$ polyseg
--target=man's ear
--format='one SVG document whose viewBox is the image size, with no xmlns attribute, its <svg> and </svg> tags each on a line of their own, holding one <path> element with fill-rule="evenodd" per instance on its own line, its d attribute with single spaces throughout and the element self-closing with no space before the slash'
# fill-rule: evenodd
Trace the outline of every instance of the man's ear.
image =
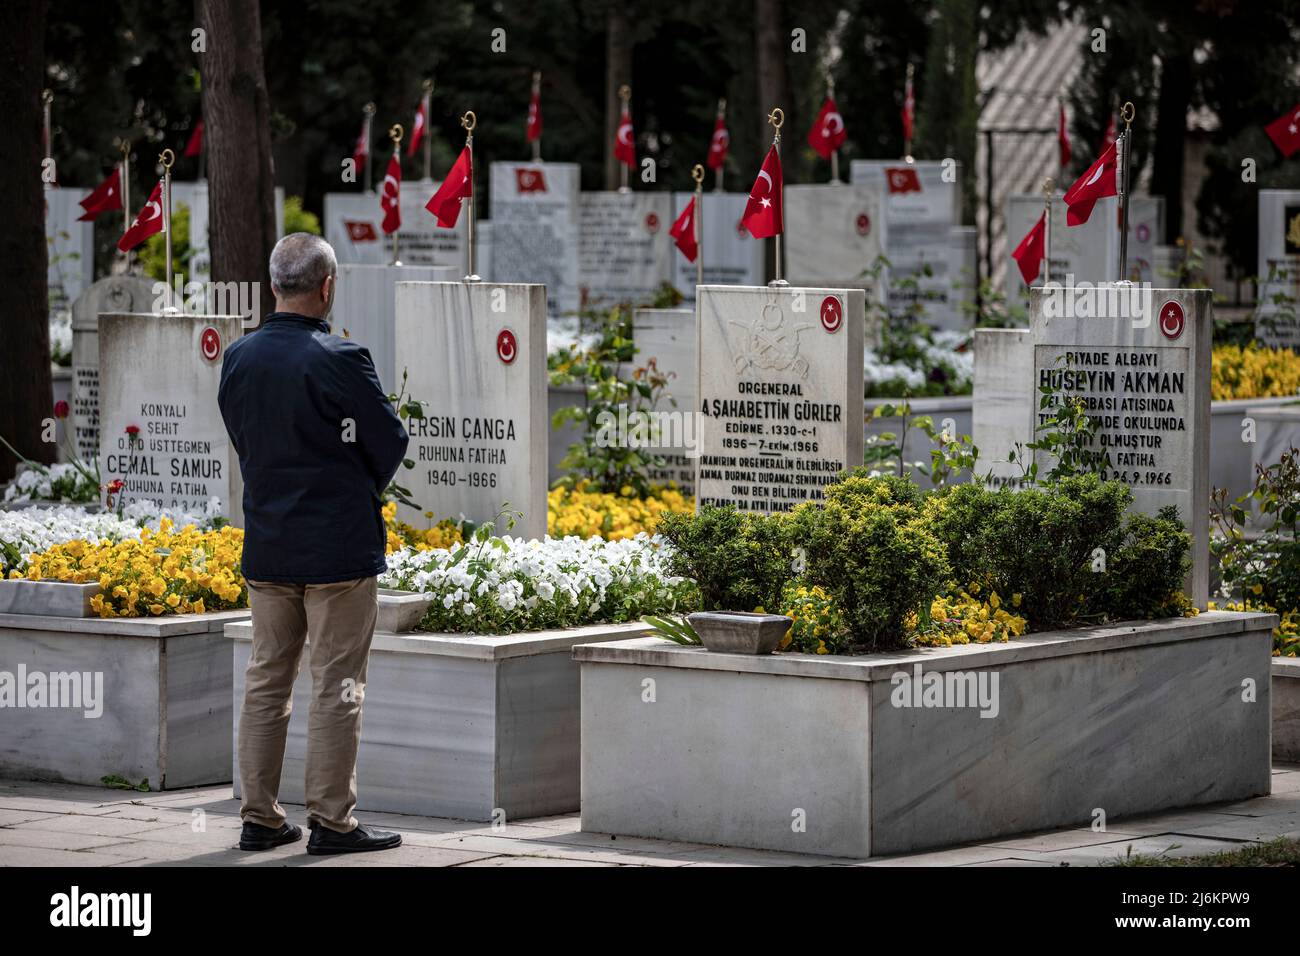
<svg viewBox="0 0 1300 956">
<path fill-rule="evenodd" d="M 328 303 L 334 291 L 335 279 L 335 275 L 328 275 L 325 279 L 321 288 L 322 301 Z"/>
</svg>

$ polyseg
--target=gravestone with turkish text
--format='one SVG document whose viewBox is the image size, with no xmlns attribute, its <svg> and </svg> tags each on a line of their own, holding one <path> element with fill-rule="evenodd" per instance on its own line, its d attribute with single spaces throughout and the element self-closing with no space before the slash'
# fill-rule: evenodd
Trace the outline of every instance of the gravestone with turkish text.
<svg viewBox="0 0 1300 956">
<path fill-rule="evenodd" d="M 1094 429 L 1086 450 L 1091 467 L 1105 479 L 1119 481 L 1132 488 L 1134 509 L 1152 515 L 1165 505 L 1175 505 L 1191 533 L 1193 565 L 1187 591 L 1199 608 L 1208 599 L 1208 548 L 1211 337 L 1213 329 L 1212 290 L 1149 289 L 1127 284 L 1107 284 L 1097 289 L 1033 288 L 1030 295 L 1033 388 L 1051 387 L 1061 399 L 1081 399 Z M 1050 414 L 1035 401 L 1028 410 L 1030 427 L 1040 427 Z M 1047 450 L 1034 452 L 1041 475 L 1056 463 Z"/>
<path fill-rule="evenodd" d="M 105 488 L 117 502 L 154 501 L 169 509 L 200 511 L 214 497 L 219 500 L 221 513 L 237 525 L 242 524 L 242 485 L 237 460 L 216 401 L 225 348 L 241 333 L 239 316 L 166 315 L 104 312 L 99 319 L 100 395 L 100 475 Z"/>
<path fill-rule="evenodd" d="M 401 225 L 398 230 L 398 261 L 405 265 L 450 267 L 459 279 L 468 273 L 467 214 L 461 214 L 454 229 L 438 228 L 435 218 L 425 207 L 438 188 L 439 183 L 420 180 L 402 183 L 400 190 Z M 326 193 L 324 200 L 323 230 L 340 263 L 389 264 L 393 262 L 392 236 L 383 234 L 380 193 Z"/>
<path fill-rule="evenodd" d="M 99 314 L 111 312 L 151 312 L 160 286 L 150 279 L 132 275 L 114 275 L 98 280 L 82 292 L 72 304 L 73 321 L 71 422 L 73 447 L 79 460 L 88 463 L 97 461 L 99 448 L 100 372 L 99 349 Z"/>
<path fill-rule="evenodd" d="M 872 271 L 886 247 L 888 228 L 879 189 L 862 184 L 826 183 L 810 185 L 789 185 L 784 188 L 785 271 L 791 284 L 808 286 L 825 285 L 866 289 L 881 302 L 885 294 L 884 284 L 873 278 Z"/>
<path fill-rule="evenodd" d="M 93 266 L 94 240 L 93 223 L 77 221 L 85 211 L 79 202 L 91 194 L 88 190 L 65 187 L 44 189 L 45 223 L 48 262 L 47 273 L 49 306 L 51 311 L 68 310 L 79 294 L 92 283 L 94 271 Z"/>
<path fill-rule="evenodd" d="M 695 456 L 698 446 L 696 403 L 697 388 L 696 319 L 694 309 L 636 309 L 633 315 L 633 338 L 637 352 L 632 366 L 649 369 L 667 379 L 663 394 L 653 407 L 658 427 L 648 450 L 664 462 L 647 468 L 647 477 L 654 484 L 674 484 L 686 495 L 694 494 Z"/>
<path fill-rule="evenodd" d="M 1258 303 L 1255 315 L 1255 337 L 1264 344 L 1273 347 L 1300 348 L 1300 190 L 1278 190 L 1266 189 L 1259 192 L 1258 241 Z"/>
<path fill-rule="evenodd" d="M 740 223 L 749 194 L 706 192 L 702 194 L 701 236 L 700 241 L 703 258 L 703 284 L 756 285 L 763 283 L 764 257 L 763 243 L 752 238 Z M 696 265 L 674 248 L 673 253 L 674 270 L 673 283 L 688 302 L 694 302 L 697 271 Z M 691 192 L 675 192 L 673 196 L 673 222 L 695 195 Z"/>
<path fill-rule="evenodd" d="M 697 505 L 733 505 L 742 511 L 783 512 L 805 501 L 817 500 L 842 471 L 862 465 L 864 433 L 863 366 L 865 294 L 861 289 L 835 288 L 700 286 L 697 299 L 699 447 L 696 485 Z"/>
<path fill-rule="evenodd" d="M 524 514 L 511 533 L 526 538 L 541 538 L 547 530 L 547 441 L 546 292 L 542 285 L 475 282 L 399 282 L 396 287 L 396 355 L 423 358 L 409 365 L 408 394 L 422 404 L 427 417 L 407 421 L 410 443 L 407 454 L 415 468 L 399 470 L 396 480 L 408 488 L 420 511 L 401 506 L 402 519 L 423 528 L 429 524 L 422 512 L 433 511 L 434 520 L 466 518 L 476 522 L 492 521 L 505 505 Z"/>
<path fill-rule="evenodd" d="M 579 198 L 579 226 L 578 279 L 582 301 L 608 306 L 622 302 L 647 303 L 673 276 L 672 256 L 676 255 L 668 232 L 672 225 L 673 202 L 671 194 L 664 192 L 629 192 L 583 192 Z"/>
<path fill-rule="evenodd" d="M 480 274 L 497 282 L 541 283 L 547 287 L 549 314 L 555 315 L 576 310 L 579 300 L 578 266 L 580 166 L 568 163 L 539 163 L 495 162 L 490 165 L 490 217 L 494 228 L 493 259 L 490 272 L 480 269 Z"/>
<path fill-rule="evenodd" d="M 1031 417 L 1037 406 L 1038 395 L 1029 371 L 1032 367 L 1033 349 L 1032 333 L 1026 329 L 976 329 L 973 334 L 974 360 L 972 403 L 972 442 L 979 451 L 977 471 L 994 485 L 1021 485 L 1032 451 L 1026 447 L 1033 439 Z"/>
<path fill-rule="evenodd" d="M 424 358 L 408 355 L 398 358 L 395 347 L 396 303 L 396 283 L 400 281 L 447 281 L 461 278 L 450 269 L 441 267 L 377 265 L 341 263 L 338 268 L 338 285 L 329 321 L 335 333 L 354 340 L 369 350 L 379 378 L 386 392 L 395 394 L 400 387 L 404 369 Z"/>
</svg>

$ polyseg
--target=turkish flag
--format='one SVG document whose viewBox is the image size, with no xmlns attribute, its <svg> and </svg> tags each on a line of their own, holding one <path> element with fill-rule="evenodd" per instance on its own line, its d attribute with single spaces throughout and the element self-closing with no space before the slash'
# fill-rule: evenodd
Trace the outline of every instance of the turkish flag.
<svg viewBox="0 0 1300 956">
<path fill-rule="evenodd" d="M 387 235 L 392 233 L 399 229 L 401 224 L 400 201 L 401 168 L 398 157 L 395 152 L 390 159 L 382 186 L 381 197 L 381 208 L 383 215 L 381 226 L 382 231 Z"/>
<path fill-rule="evenodd" d="M 916 169 L 909 167 L 890 167 L 885 170 L 886 174 L 888 191 L 892 194 L 898 194 L 912 192 L 923 192 Z"/>
<path fill-rule="evenodd" d="M 407 156 L 414 156 L 425 134 L 427 123 L 426 104 L 422 97 L 413 124 L 411 136 L 408 142 Z"/>
<path fill-rule="evenodd" d="M 741 224 L 756 239 L 766 238 L 783 233 L 782 199 L 783 179 L 779 154 L 774 144 L 769 149 L 750 193 L 746 207 L 741 219 Z"/>
<path fill-rule="evenodd" d="M 535 84 L 531 92 L 526 125 L 526 140 L 529 144 L 541 138 L 543 129 L 542 118 L 540 110 L 540 92 Z"/>
<path fill-rule="evenodd" d="M 370 153 L 370 146 L 369 139 L 367 135 L 367 122 L 364 118 L 362 122 L 362 127 L 354 146 L 353 159 L 355 171 L 360 172 L 364 167 Z"/>
<path fill-rule="evenodd" d="M 1017 263 L 1026 285 L 1030 285 L 1038 277 L 1045 252 L 1045 212 L 1012 253 L 1012 257 Z"/>
<path fill-rule="evenodd" d="M 1063 199 L 1067 206 L 1067 225 L 1076 226 L 1087 222 L 1097 201 L 1102 198 L 1117 195 L 1117 143 L 1111 143 L 1100 156 L 1078 180 L 1065 192 Z"/>
<path fill-rule="evenodd" d="M 696 197 L 693 196 L 674 223 L 670 230 L 669 235 L 674 239 L 677 246 L 688 261 L 695 262 L 698 252 L 698 244 L 695 236 L 696 214 Z"/>
<path fill-rule="evenodd" d="M 1285 157 L 1290 158 L 1300 147 L 1300 105 L 1297 106 L 1265 127 L 1265 132 Z"/>
<path fill-rule="evenodd" d="M 912 80 L 909 76 L 905 83 L 905 90 L 902 111 L 902 122 L 904 139 L 909 142 L 913 137 L 915 105 Z"/>
<path fill-rule="evenodd" d="M 707 164 L 710 169 L 717 170 L 723 166 L 728 153 L 729 143 L 729 132 L 725 124 L 725 117 L 720 112 L 716 120 L 707 158 Z"/>
<path fill-rule="evenodd" d="M 1107 127 L 1103 134 L 1103 139 L 1101 145 L 1102 152 L 1117 141 L 1117 122 L 1115 114 L 1113 112 L 1110 116 Z"/>
<path fill-rule="evenodd" d="M 807 137 L 809 145 L 824 159 L 829 159 L 835 151 L 842 145 L 846 138 L 844 123 L 832 96 L 828 95 Z"/>
<path fill-rule="evenodd" d="M 195 124 L 190 138 L 184 152 L 185 158 L 191 158 L 198 157 L 202 151 L 204 131 L 204 121 L 200 118 Z"/>
<path fill-rule="evenodd" d="M 79 202 L 86 212 L 77 221 L 94 221 L 101 213 L 123 209 L 120 187 L 120 167 L 115 167 L 114 171 L 87 197 Z"/>
<path fill-rule="evenodd" d="M 1071 145 L 1063 102 L 1059 106 L 1058 131 L 1059 166 L 1062 170 L 1068 167 L 1072 156 Z"/>
<path fill-rule="evenodd" d="M 616 159 L 629 167 L 635 167 L 636 161 L 633 126 L 628 107 L 625 102 L 622 110 L 614 147 L 614 155 Z"/>
<path fill-rule="evenodd" d="M 367 221 L 359 221 L 345 220 L 345 224 L 350 240 L 354 242 L 377 241 L 378 237 L 373 224 Z"/>
<path fill-rule="evenodd" d="M 548 192 L 543 170 L 536 167 L 520 167 L 515 169 L 516 175 L 517 193 L 539 192 Z"/>
<path fill-rule="evenodd" d="M 163 183 L 161 179 L 155 186 L 146 203 L 116 245 L 121 252 L 127 252 L 139 245 L 151 236 L 162 232 L 164 228 L 164 220 L 162 204 L 162 193 Z"/>
<path fill-rule="evenodd" d="M 444 228 L 453 228 L 457 223 L 463 200 L 472 196 L 472 161 L 469 147 L 465 146 L 435 194 L 426 205 L 426 209 L 436 217 L 438 226 Z"/>
</svg>

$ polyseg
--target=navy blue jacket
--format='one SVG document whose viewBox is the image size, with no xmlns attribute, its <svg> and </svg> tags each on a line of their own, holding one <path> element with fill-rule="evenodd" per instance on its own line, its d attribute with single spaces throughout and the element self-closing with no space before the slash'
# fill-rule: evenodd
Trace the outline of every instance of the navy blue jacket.
<svg viewBox="0 0 1300 956">
<path fill-rule="evenodd" d="M 379 383 L 369 352 L 354 342 L 332 335 L 326 322 L 289 312 L 270 314 L 261 328 L 229 345 L 224 357 L 218 400 L 223 419 L 238 456 L 244 483 L 243 503 L 245 527 L 242 569 L 247 580 L 287 583 L 329 583 L 374 576 L 385 571 L 386 534 L 381 511 L 381 495 L 402 463 L 409 438 Z"/>
</svg>

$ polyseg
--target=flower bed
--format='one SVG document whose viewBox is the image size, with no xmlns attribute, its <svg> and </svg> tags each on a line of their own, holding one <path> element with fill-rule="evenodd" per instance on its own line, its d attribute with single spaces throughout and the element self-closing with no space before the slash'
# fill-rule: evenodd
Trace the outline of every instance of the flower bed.
<svg viewBox="0 0 1300 956">
<path fill-rule="evenodd" d="M 1300 394 L 1300 353 L 1284 348 L 1272 349 L 1253 342 L 1245 346 L 1229 344 L 1215 346 L 1212 351 L 1211 393 L 1214 401 L 1295 396 Z"/>
<path fill-rule="evenodd" d="M 37 468 L 29 467 L 19 472 L 5 489 L 3 500 L 6 504 L 23 503 L 34 501 L 83 502 L 95 502 L 100 494 L 97 480 L 82 467 L 71 463 L 57 463 Z"/>
<path fill-rule="evenodd" d="M 606 542 L 598 538 L 549 538 L 542 541 L 490 536 L 486 525 L 469 544 L 452 550 L 415 551 L 408 548 L 388 556 L 388 572 L 380 578 L 380 586 L 428 594 L 434 599 L 421 627 L 425 630 L 443 633 L 503 634 L 638 620 L 642 616 L 691 606 L 694 590 L 692 583 L 667 571 L 659 542 L 643 534 L 633 539 Z"/>
<path fill-rule="evenodd" d="M 559 538 L 574 536 L 584 538 L 596 536 L 612 541 L 629 539 L 644 533 L 653 533 L 660 516 L 666 512 L 691 513 L 694 509 L 694 501 L 674 488 L 656 488 L 644 497 L 637 496 L 631 486 L 626 486 L 617 494 L 589 490 L 584 483 L 572 488 L 557 487 L 548 492 L 548 535 Z"/>
</svg>

